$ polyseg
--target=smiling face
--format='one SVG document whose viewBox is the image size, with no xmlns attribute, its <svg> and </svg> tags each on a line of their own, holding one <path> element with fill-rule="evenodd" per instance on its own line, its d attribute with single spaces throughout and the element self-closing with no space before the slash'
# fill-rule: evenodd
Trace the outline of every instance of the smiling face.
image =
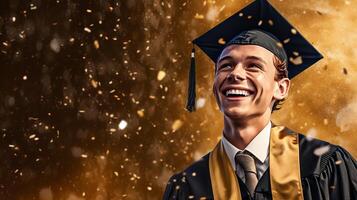
<svg viewBox="0 0 357 200">
<path fill-rule="evenodd" d="M 227 116 L 233 119 L 246 119 L 259 116 L 266 114 L 270 115 L 273 104 L 275 100 L 282 100 L 287 96 L 290 80 L 285 78 L 276 81 L 276 75 L 277 71 L 274 65 L 274 54 L 262 47 L 255 45 L 230 45 L 223 50 L 216 64 L 216 72 L 213 86 L 213 90 L 220 110 Z"/>
</svg>

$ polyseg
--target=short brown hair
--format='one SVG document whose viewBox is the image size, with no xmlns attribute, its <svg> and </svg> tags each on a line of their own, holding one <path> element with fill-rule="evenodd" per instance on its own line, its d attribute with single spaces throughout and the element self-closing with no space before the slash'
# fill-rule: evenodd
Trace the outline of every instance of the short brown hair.
<svg viewBox="0 0 357 200">
<path fill-rule="evenodd" d="M 275 80 L 280 80 L 284 78 L 288 78 L 288 74 L 287 63 L 282 61 L 276 56 L 274 55 L 273 59 L 273 63 L 277 71 L 276 75 L 275 76 Z M 273 112 L 280 109 L 285 99 L 281 99 L 283 100 L 278 100 L 274 102 L 273 106 L 272 111 Z"/>
</svg>

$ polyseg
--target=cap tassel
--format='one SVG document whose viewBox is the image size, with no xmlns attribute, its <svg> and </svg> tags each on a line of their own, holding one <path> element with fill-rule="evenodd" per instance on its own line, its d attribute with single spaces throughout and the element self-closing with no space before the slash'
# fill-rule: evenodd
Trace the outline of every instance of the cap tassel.
<svg viewBox="0 0 357 200">
<path fill-rule="evenodd" d="M 188 96 L 186 108 L 189 112 L 191 112 L 195 111 L 195 104 L 196 92 L 195 87 L 196 83 L 195 62 L 195 49 L 193 46 L 191 54 L 191 64 L 189 74 L 188 94 Z"/>
</svg>

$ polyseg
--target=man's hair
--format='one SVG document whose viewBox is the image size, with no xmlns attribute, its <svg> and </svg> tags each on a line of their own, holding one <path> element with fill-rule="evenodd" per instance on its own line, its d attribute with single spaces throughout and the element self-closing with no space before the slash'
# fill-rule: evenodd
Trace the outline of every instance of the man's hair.
<svg viewBox="0 0 357 200">
<path fill-rule="evenodd" d="M 280 80 L 284 78 L 288 78 L 288 74 L 287 63 L 282 61 L 276 56 L 274 55 L 273 59 L 273 63 L 277 71 L 276 75 L 275 76 L 275 80 Z M 272 112 L 273 112 L 280 109 L 285 99 L 285 98 L 281 100 L 276 100 L 274 103 L 272 108 Z"/>
</svg>

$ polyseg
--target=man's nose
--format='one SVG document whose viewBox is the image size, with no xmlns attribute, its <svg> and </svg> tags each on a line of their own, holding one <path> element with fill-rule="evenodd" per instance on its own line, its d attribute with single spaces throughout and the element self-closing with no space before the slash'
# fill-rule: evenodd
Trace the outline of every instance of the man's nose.
<svg viewBox="0 0 357 200">
<path fill-rule="evenodd" d="M 240 63 L 233 67 L 235 68 L 228 74 L 228 77 L 227 77 L 229 81 L 231 81 L 244 80 L 246 77 L 246 72 L 242 64 Z"/>
</svg>

